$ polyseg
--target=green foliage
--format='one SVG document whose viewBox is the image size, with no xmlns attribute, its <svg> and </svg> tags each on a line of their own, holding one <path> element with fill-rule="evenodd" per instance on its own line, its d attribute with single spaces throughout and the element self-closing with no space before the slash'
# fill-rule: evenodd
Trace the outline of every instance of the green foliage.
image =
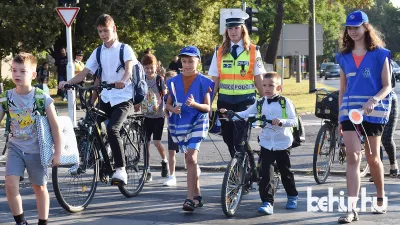
<svg viewBox="0 0 400 225">
<path fill-rule="evenodd" d="M 49 88 L 50 89 L 57 88 L 58 84 L 57 86 L 57 79 L 53 77 L 52 77 L 50 78 L 49 79 L 48 84 L 47 84 Z"/>
<path fill-rule="evenodd" d="M 3 80 L 1 81 L 3 84 L 4 91 L 9 90 L 15 88 L 15 84 L 13 83 L 12 79 L 8 79 L 9 78 L 5 79 L 1 79 Z"/>
<path fill-rule="evenodd" d="M 3 58 L 11 53 L 16 53 L 22 51 L 30 52 L 41 51 L 47 49 L 53 45 L 55 38 L 59 35 L 60 31 L 61 22 L 54 10 L 57 4 L 57 0 L 42 0 L 43 4 L 38 4 L 37 1 L 29 0 L 18 0 L 14 1 L 0 0 L 0 34 L 0 58 Z"/>
</svg>

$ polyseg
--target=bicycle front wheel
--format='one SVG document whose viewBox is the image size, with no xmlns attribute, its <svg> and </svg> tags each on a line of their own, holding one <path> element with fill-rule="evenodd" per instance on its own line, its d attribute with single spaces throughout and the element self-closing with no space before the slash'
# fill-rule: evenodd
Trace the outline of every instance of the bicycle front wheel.
<svg viewBox="0 0 400 225">
<path fill-rule="evenodd" d="M 126 166 L 126 170 L 128 177 L 126 185 L 120 185 L 118 186 L 121 193 L 128 198 L 137 196 L 141 191 L 144 185 L 148 171 L 148 164 L 147 143 L 145 139 L 145 134 L 143 126 L 143 121 L 135 119 L 129 119 L 124 126 L 125 126 L 125 131 L 122 138 L 124 145 Z"/>
<path fill-rule="evenodd" d="M 67 211 L 73 213 L 83 211 L 90 203 L 93 198 L 97 188 L 99 165 L 99 160 L 96 149 L 96 145 L 94 141 L 89 142 L 85 134 L 79 131 L 75 131 L 77 137 L 79 154 L 80 156 L 80 165 L 65 165 L 52 168 L 52 179 L 54 192 L 57 200 L 61 206 L 63 208 Z"/>
<path fill-rule="evenodd" d="M 315 181 L 319 184 L 323 184 L 326 180 L 328 178 L 332 161 L 333 155 L 332 147 L 336 147 L 334 145 L 336 142 L 335 132 L 333 132 L 333 127 L 329 124 L 324 124 L 320 129 L 317 135 L 314 151 L 313 158 L 313 173 Z"/>
<path fill-rule="evenodd" d="M 242 159 L 234 157 L 230 162 L 227 167 L 223 180 L 221 191 L 221 205 L 224 213 L 227 217 L 231 217 L 235 214 L 238 209 L 243 195 L 244 187 L 243 182 L 245 170 L 242 164 Z"/>
<path fill-rule="evenodd" d="M 365 144 L 362 144 L 361 158 L 360 167 L 360 177 L 364 177 L 368 174 L 369 170 L 369 165 L 366 158 L 365 151 L 366 151 L 365 148 Z"/>
</svg>

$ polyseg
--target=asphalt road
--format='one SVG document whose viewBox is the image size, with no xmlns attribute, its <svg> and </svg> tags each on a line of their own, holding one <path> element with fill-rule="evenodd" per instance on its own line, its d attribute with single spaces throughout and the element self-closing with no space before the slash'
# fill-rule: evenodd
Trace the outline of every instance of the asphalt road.
<svg viewBox="0 0 400 225">
<path fill-rule="evenodd" d="M 220 203 L 220 192 L 223 176 L 223 172 L 213 173 L 207 173 L 203 172 L 200 178 L 202 194 L 205 204 L 203 208 L 196 209 L 194 213 L 184 212 L 181 208 L 186 195 L 186 174 L 178 171 L 177 176 L 178 183 L 176 187 L 162 187 L 163 180 L 156 176 L 151 183 L 146 185 L 140 194 L 136 198 L 127 199 L 114 187 L 100 184 L 92 202 L 83 212 L 72 214 L 65 211 L 60 207 L 52 191 L 52 183 L 48 185 L 51 197 L 50 218 L 49 224 L 77 224 L 81 225 L 96 224 L 102 225 L 115 224 L 124 225 L 141 224 L 265 224 L 269 223 L 276 224 L 337 224 L 337 219 L 342 213 L 338 212 L 338 204 L 333 204 L 333 212 L 308 212 L 307 191 L 308 186 L 313 189 L 309 196 L 321 198 L 328 195 L 328 188 L 333 188 L 333 195 L 337 197 L 342 189 L 346 193 L 344 176 L 332 176 L 325 185 L 316 185 L 312 177 L 295 173 L 296 184 L 299 194 L 298 210 L 286 210 L 284 206 L 286 202 L 286 193 L 281 185 L 277 193 L 274 207 L 274 216 L 264 216 L 258 213 L 257 209 L 261 203 L 259 199 L 258 191 L 252 191 L 249 195 L 245 196 L 237 213 L 234 217 L 229 219 L 223 214 Z M 368 211 L 360 214 L 361 221 L 354 223 L 366 225 L 389 224 L 400 224 L 400 208 L 398 180 L 388 179 L 385 187 L 389 203 L 389 212 L 385 215 L 373 215 L 367 206 Z M 32 188 L 21 188 L 25 215 L 29 222 L 33 224 L 37 221 L 36 203 Z M 4 188 L 0 188 L 0 224 L 14 224 L 13 220 L 8 207 Z M 366 196 L 375 196 L 375 189 L 372 183 L 367 182 L 367 178 L 362 178 L 362 187 L 366 187 Z M 0 180 L 4 179 L 4 169 L 0 167 Z"/>
</svg>

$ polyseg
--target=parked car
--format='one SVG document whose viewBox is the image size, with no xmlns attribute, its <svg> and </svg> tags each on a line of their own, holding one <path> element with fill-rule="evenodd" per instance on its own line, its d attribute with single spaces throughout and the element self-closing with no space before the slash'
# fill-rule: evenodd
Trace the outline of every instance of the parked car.
<svg viewBox="0 0 400 225">
<path fill-rule="evenodd" d="M 322 78 L 322 76 L 325 76 L 326 67 L 329 65 L 333 65 L 335 63 L 331 62 L 325 62 L 321 64 L 319 72 L 319 77 Z"/>
<path fill-rule="evenodd" d="M 325 76 L 325 80 L 327 80 L 329 78 L 336 77 L 340 77 L 340 68 L 339 64 L 331 64 L 333 65 L 329 65 L 326 67 Z"/>
<path fill-rule="evenodd" d="M 397 82 L 400 81 L 400 67 L 397 62 L 393 61 L 391 61 L 392 69 L 392 76 L 396 77 L 395 78 L 396 83 Z"/>
</svg>

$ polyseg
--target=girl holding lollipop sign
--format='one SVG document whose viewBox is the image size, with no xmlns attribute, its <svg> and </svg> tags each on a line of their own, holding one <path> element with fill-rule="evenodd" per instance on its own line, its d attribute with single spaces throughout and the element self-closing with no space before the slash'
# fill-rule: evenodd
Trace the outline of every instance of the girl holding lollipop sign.
<svg viewBox="0 0 400 225">
<path fill-rule="evenodd" d="M 197 71 L 200 61 L 200 52 L 195 46 L 187 46 L 180 51 L 181 60 L 182 62 L 183 72 L 167 81 L 167 85 L 170 92 L 167 100 L 166 109 L 173 113 L 169 119 L 169 128 L 172 140 L 180 146 L 181 151 L 184 151 L 186 155 L 185 159 L 187 167 L 187 187 L 188 193 L 183 205 L 183 211 L 194 211 L 194 209 L 203 205 L 200 191 L 199 176 L 197 168 L 197 156 L 200 149 L 200 145 L 207 135 L 209 124 L 208 112 L 210 111 L 210 98 L 214 84 L 212 80 L 206 77 Z"/>
<path fill-rule="evenodd" d="M 339 106 L 340 106 L 339 119 L 340 123 L 339 127 L 343 132 L 344 142 L 346 146 L 347 166 L 346 170 L 348 201 L 348 212 L 339 218 L 338 223 L 348 223 L 359 220 L 358 214 L 355 210 L 357 204 L 360 186 L 360 178 L 359 173 L 361 148 L 360 139 L 361 135 L 365 137 L 365 153 L 377 191 L 377 204 L 373 204 L 374 209 L 373 212 L 379 214 L 386 213 L 386 202 L 384 189 L 383 172 L 383 165 L 380 159 L 379 152 L 379 148 L 384 125 L 388 120 L 391 104 L 391 81 L 389 73 L 390 57 L 390 51 L 384 48 L 384 44 L 377 32 L 369 23 L 367 15 L 361 11 L 355 11 L 348 15 L 346 21 L 346 26 L 343 37 L 343 49 L 341 53 L 337 54 L 336 58 L 341 68 L 340 75 Z"/>
</svg>

